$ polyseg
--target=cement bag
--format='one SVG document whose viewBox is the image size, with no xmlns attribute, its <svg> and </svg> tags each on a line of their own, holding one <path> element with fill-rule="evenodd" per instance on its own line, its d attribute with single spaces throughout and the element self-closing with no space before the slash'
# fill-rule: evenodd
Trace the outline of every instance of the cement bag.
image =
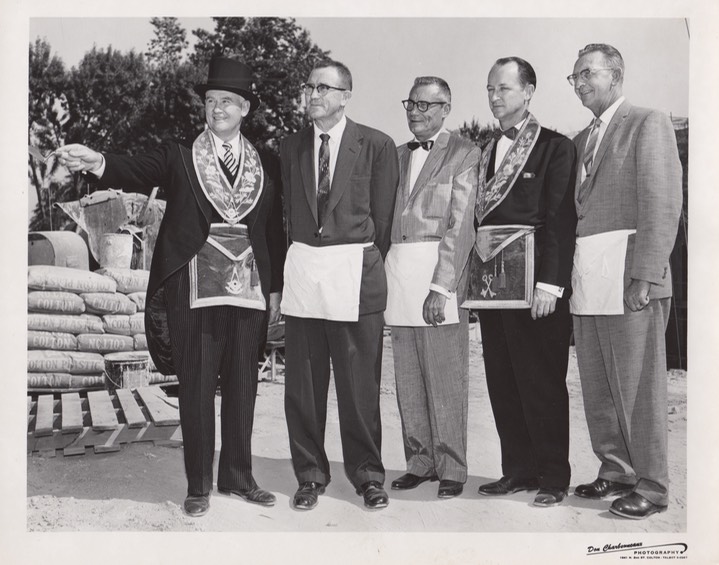
<svg viewBox="0 0 719 565">
<path fill-rule="evenodd" d="M 142 291 L 140 292 L 134 292 L 127 295 L 127 296 L 132 302 L 136 304 L 138 312 L 145 312 L 146 291 Z"/>
<path fill-rule="evenodd" d="M 117 291 L 126 294 L 143 291 L 146 291 L 149 279 L 149 271 L 145 270 L 106 268 L 95 271 L 99 274 L 113 279 L 117 285 Z"/>
<path fill-rule="evenodd" d="M 134 350 L 148 350 L 146 334 L 142 333 L 143 334 L 138 334 L 133 336 L 134 342 Z"/>
<path fill-rule="evenodd" d="M 117 291 L 117 284 L 114 279 L 97 273 L 79 269 L 46 265 L 33 265 L 28 267 L 28 288 L 35 290 L 53 290 L 79 293 L 84 292 L 108 292 L 113 293 Z"/>
<path fill-rule="evenodd" d="M 75 314 L 81 314 L 85 312 L 85 303 L 82 298 L 76 294 L 68 292 L 58 291 L 28 291 L 28 312 Z"/>
<path fill-rule="evenodd" d="M 130 336 L 106 334 L 80 334 L 77 337 L 79 351 L 102 353 L 134 351 L 134 339 Z"/>
<path fill-rule="evenodd" d="M 27 331 L 27 349 L 70 350 L 72 351 L 77 350 L 77 339 L 75 335 L 69 333 L 37 331 Z"/>
<path fill-rule="evenodd" d="M 97 316 L 89 314 L 73 315 L 51 314 L 28 313 L 28 330 L 34 330 L 50 332 L 63 332 L 76 334 L 87 333 L 95 333 L 100 334 L 104 332 L 102 320 Z"/>
<path fill-rule="evenodd" d="M 67 373 L 28 373 L 27 378 L 27 387 L 34 389 L 96 389 L 104 387 L 104 377 L 102 374 L 98 375 L 71 375 Z"/>
<path fill-rule="evenodd" d="M 82 293 L 80 296 L 84 302 L 88 312 L 96 314 L 119 314 L 129 315 L 137 313 L 137 305 L 124 294 L 116 293 Z"/>
<path fill-rule="evenodd" d="M 130 316 L 124 315 L 112 315 L 110 314 L 103 316 L 103 324 L 106 333 L 132 336 L 139 333 L 144 333 L 144 313 L 137 313 Z"/>
<path fill-rule="evenodd" d="M 177 382 L 177 377 L 174 375 L 165 375 L 161 373 L 157 372 L 150 372 L 149 384 L 151 385 L 160 384 L 164 383 Z"/>
<path fill-rule="evenodd" d="M 99 374 L 103 372 L 104 368 L 104 358 L 101 354 L 72 351 L 32 350 L 28 352 L 27 371 L 49 373 L 66 372 L 74 375 L 81 374 Z"/>
</svg>

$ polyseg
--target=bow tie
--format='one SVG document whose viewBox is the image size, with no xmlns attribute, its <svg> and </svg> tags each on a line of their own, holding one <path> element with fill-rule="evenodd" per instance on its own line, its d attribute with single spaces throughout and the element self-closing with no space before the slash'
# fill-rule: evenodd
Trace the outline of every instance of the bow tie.
<svg viewBox="0 0 719 565">
<path fill-rule="evenodd" d="M 511 127 L 506 130 L 502 131 L 503 130 L 496 130 L 495 133 L 496 139 L 500 139 L 503 135 L 511 140 L 515 139 L 518 132 L 517 127 Z"/>
<path fill-rule="evenodd" d="M 432 149 L 434 142 L 433 140 L 421 141 L 423 142 L 416 141 L 412 141 L 407 143 L 407 147 L 412 151 L 413 151 L 420 147 L 428 152 Z"/>
</svg>

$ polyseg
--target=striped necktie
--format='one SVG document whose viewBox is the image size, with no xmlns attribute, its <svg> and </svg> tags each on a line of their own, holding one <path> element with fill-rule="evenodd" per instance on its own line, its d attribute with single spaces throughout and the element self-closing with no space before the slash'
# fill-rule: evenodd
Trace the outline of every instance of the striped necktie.
<svg viewBox="0 0 719 565">
<path fill-rule="evenodd" d="M 600 118 L 595 118 L 592 124 L 592 128 L 588 137 L 583 156 L 583 161 L 586 174 L 589 175 L 592 167 L 599 133 L 601 122 Z"/>
<path fill-rule="evenodd" d="M 329 196 L 330 186 L 330 155 L 328 142 L 330 138 L 329 134 L 323 133 L 319 135 L 322 141 L 319 151 L 318 166 L 317 210 L 318 212 L 318 223 L 320 227 L 323 225 L 324 217 L 324 210 Z"/>
<path fill-rule="evenodd" d="M 231 144 L 229 142 L 225 142 L 222 146 L 224 150 L 223 162 L 229 171 L 231 175 L 231 181 L 234 181 L 237 175 L 239 165 L 233 153 Z"/>
</svg>

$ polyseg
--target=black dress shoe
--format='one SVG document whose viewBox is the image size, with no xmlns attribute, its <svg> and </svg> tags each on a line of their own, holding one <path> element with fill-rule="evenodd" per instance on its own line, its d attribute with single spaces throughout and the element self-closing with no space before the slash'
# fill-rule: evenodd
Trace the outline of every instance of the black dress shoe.
<svg viewBox="0 0 719 565">
<path fill-rule="evenodd" d="M 318 497 L 325 492 L 325 486 L 316 482 L 305 482 L 300 485 L 293 498 L 293 508 L 300 510 L 310 510 L 316 507 L 318 503 Z"/>
<path fill-rule="evenodd" d="M 382 485 L 376 481 L 368 481 L 356 489 L 357 494 L 362 495 L 364 499 L 364 504 L 367 508 L 374 509 L 381 509 L 387 507 L 389 502 L 388 496 Z"/>
<path fill-rule="evenodd" d="M 184 501 L 183 508 L 186 515 L 193 517 L 199 517 L 205 515 L 209 509 L 209 495 L 188 495 Z"/>
<path fill-rule="evenodd" d="M 506 495 L 525 490 L 537 490 L 539 486 L 537 478 L 517 478 L 504 476 L 497 481 L 484 484 L 480 486 L 478 492 L 483 495 L 492 496 Z"/>
<path fill-rule="evenodd" d="M 615 499 L 610 507 L 610 512 L 621 517 L 637 520 L 647 518 L 653 514 L 663 512 L 667 510 L 667 506 L 654 504 L 638 493 L 632 492 L 630 495 Z"/>
<path fill-rule="evenodd" d="M 235 495 L 240 497 L 248 502 L 264 506 L 273 506 L 276 501 L 275 495 L 256 486 L 250 489 L 238 490 L 225 489 L 218 487 L 218 492 L 225 495 L 230 496 Z"/>
<path fill-rule="evenodd" d="M 544 507 L 550 507 L 558 505 L 565 499 L 568 493 L 568 489 L 540 488 L 533 502 L 533 506 Z"/>
<path fill-rule="evenodd" d="M 460 495 L 463 491 L 463 483 L 451 480 L 441 480 L 439 485 L 438 492 L 438 498 L 452 498 Z"/>
<path fill-rule="evenodd" d="M 409 490 L 414 488 L 427 481 L 437 481 L 438 479 L 437 475 L 428 476 L 418 476 L 411 473 L 407 473 L 394 480 L 391 484 L 391 489 L 396 490 Z"/>
<path fill-rule="evenodd" d="M 630 493 L 633 489 L 633 485 L 611 481 L 598 478 L 591 483 L 578 485 L 575 489 L 574 494 L 582 498 L 595 499 L 602 499 L 611 496 L 624 496 Z"/>
</svg>

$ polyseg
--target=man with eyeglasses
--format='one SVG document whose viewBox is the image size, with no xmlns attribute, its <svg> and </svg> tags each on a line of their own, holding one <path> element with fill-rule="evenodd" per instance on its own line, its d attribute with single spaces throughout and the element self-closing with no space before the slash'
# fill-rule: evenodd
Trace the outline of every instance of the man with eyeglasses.
<svg viewBox="0 0 719 565">
<path fill-rule="evenodd" d="M 402 101 L 413 140 L 399 147 L 400 179 L 392 229 L 392 243 L 387 257 L 388 301 L 385 320 L 391 328 L 398 405 L 401 417 L 407 472 L 392 482 L 393 490 L 412 489 L 429 480 L 439 480 L 438 497 L 447 499 L 460 495 L 467 478 L 466 444 L 467 434 L 469 349 L 468 336 L 468 311 L 458 309 L 466 295 L 468 262 L 474 239 L 473 212 L 476 197 L 477 167 L 480 151 L 473 143 L 444 129 L 444 122 L 451 110 L 451 90 L 441 77 L 417 77 L 407 99 Z"/>
<path fill-rule="evenodd" d="M 313 509 L 330 481 L 330 467 L 324 445 L 331 360 L 337 397 L 345 472 L 368 508 L 377 509 L 388 506 L 388 496 L 383 487 L 385 474 L 381 458 L 381 430 L 379 398 L 384 319 L 387 292 L 384 258 L 388 250 L 398 178 L 397 150 L 392 140 L 383 133 L 345 118 L 345 107 L 352 95 L 352 75 L 345 65 L 335 61 L 322 61 L 315 66 L 302 90 L 312 126 L 284 139 L 280 148 L 285 208 L 289 235 L 292 242 L 287 255 L 282 311 L 286 316 L 286 360 L 285 407 L 293 465 L 299 487 L 293 498 L 293 507 L 299 510 Z"/>
<path fill-rule="evenodd" d="M 534 234 L 534 265 L 531 306 L 515 309 L 486 301 L 479 313 L 487 386 L 501 446 L 502 478 L 479 486 L 479 493 L 488 496 L 503 496 L 522 491 L 538 490 L 533 502 L 538 508 L 559 505 L 566 497 L 570 480 L 569 449 L 569 411 L 566 378 L 571 331 L 568 299 L 576 220 L 573 200 L 576 154 L 572 141 L 560 134 L 542 127 L 528 109 L 536 87 L 536 76 L 531 64 L 517 56 L 496 60 L 488 76 L 487 91 L 489 105 L 501 128 L 501 134 L 485 148 L 480 164 L 476 215 L 478 226 L 476 248 L 482 251 L 486 263 L 494 264 L 497 276 L 492 281 L 498 297 L 502 286 L 511 286 L 519 269 L 501 261 L 512 242 L 530 232 Z"/>
<path fill-rule="evenodd" d="M 667 384 L 665 338 L 672 289 L 669 259 L 676 237 L 682 202 L 682 174 L 674 131 L 669 117 L 659 111 L 633 106 L 623 97 L 624 61 L 618 50 L 607 44 L 590 44 L 580 51 L 572 74 L 567 77 L 577 96 L 596 118 L 574 140 L 580 158 L 576 186 L 577 242 L 572 279 L 574 293 L 571 302 L 577 356 L 587 421 L 594 451 L 601 463 L 596 481 L 575 487 L 575 495 L 592 499 L 616 498 L 609 507 L 612 513 L 629 519 L 642 519 L 668 508 L 667 434 Z"/>
</svg>

